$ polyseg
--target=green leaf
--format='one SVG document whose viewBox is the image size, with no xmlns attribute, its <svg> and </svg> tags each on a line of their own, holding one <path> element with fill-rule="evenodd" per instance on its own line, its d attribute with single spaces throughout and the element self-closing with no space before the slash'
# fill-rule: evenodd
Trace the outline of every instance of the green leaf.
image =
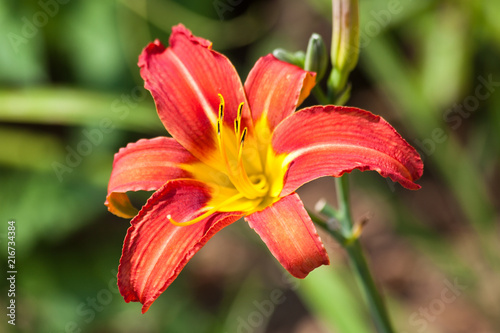
<svg viewBox="0 0 500 333">
<path fill-rule="evenodd" d="M 152 102 L 152 98 L 145 98 L 150 95 L 138 86 L 118 95 L 65 88 L 36 88 L 20 90 L 0 90 L 0 121 L 56 125 L 87 125 L 98 126 L 104 121 L 109 121 L 114 128 L 123 129 L 151 134 L 162 131 L 163 126 L 159 120 Z"/>
<path fill-rule="evenodd" d="M 331 267 L 322 267 L 313 271 L 303 280 L 301 280 L 297 291 L 313 313 L 323 320 L 328 326 L 332 332 L 353 333 L 371 333 L 372 329 L 368 324 L 370 320 L 367 314 L 362 311 L 363 307 L 359 294 L 353 292 L 358 289 L 352 278 L 352 273 L 347 271 L 341 266 L 337 265 L 335 268 Z"/>
</svg>

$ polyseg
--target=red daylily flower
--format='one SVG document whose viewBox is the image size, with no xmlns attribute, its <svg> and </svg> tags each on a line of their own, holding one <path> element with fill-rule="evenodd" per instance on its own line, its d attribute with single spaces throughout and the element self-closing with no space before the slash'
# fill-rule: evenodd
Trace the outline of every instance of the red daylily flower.
<svg viewBox="0 0 500 333">
<path fill-rule="evenodd" d="M 158 41 L 148 45 L 140 56 L 139 63 L 146 88 L 152 92 L 160 119 L 173 138 L 160 137 L 129 144 L 115 155 L 106 203 L 111 212 L 122 217 L 133 218 L 125 240 L 118 275 L 119 290 L 127 302 L 136 300 L 143 304 L 142 313 L 146 312 L 155 299 L 170 285 L 193 255 L 218 231 L 243 217 L 259 235 L 279 262 L 295 277 L 303 278 L 316 267 L 329 263 L 328 256 L 312 222 L 295 190 L 304 183 L 323 176 L 339 176 L 354 169 L 374 170 L 410 189 L 420 188 L 414 181 L 422 175 L 423 166 L 418 153 L 383 119 L 358 108 L 331 106 L 314 106 L 295 112 L 296 107 L 307 97 L 315 82 L 315 73 L 308 72 L 268 55 L 258 60 L 243 86 L 233 66 L 225 56 L 212 50 L 210 41 L 194 36 L 181 24 L 173 28 L 168 49 Z M 156 191 L 139 212 L 130 204 L 126 191 Z"/>
</svg>

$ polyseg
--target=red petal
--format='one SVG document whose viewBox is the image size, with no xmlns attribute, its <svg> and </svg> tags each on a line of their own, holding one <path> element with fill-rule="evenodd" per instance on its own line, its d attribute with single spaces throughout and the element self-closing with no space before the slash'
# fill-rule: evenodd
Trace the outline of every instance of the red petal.
<svg viewBox="0 0 500 333">
<path fill-rule="evenodd" d="M 126 302 L 138 301 L 143 304 L 142 312 L 145 313 L 154 301 L 175 279 L 182 269 L 196 252 L 217 232 L 240 218 L 242 214 L 235 212 L 216 213 L 193 225 L 183 227 L 173 226 L 166 217 L 170 214 L 178 221 L 188 220 L 200 215 L 210 197 L 210 189 L 202 183 L 194 180 L 179 180 L 169 182 L 152 196 L 140 212 L 132 221 L 125 240 L 118 275 L 118 286 Z"/>
<path fill-rule="evenodd" d="M 297 194 L 293 193 L 281 199 L 265 209 L 245 217 L 249 224 L 259 235 L 279 262 L 294 276 L 298 278 L 304 278 L 312 270 L 324 264 L 329 264 L 328 256 L 312 222 Z"/>
<path fill-rule="evenodd" d="M 272 144 L 276 154 L 287 153 L 284 164 L 290 163 L 284 182 L 284 187 L 280 195 L 287 195 L 303 184 L 318 177 L 330 175 L 339 176 L 354 169 L 367 170 L 375 170 L 385 177 L 390 177 L 393 181 L 397 181 L 403 186 L 410 189 L 417 189 L 421 187 L 414 183 L 423 174 L 423 164 L 416 150 L 407 143 L 396 131 L 393 127 L 382 118 L 360 109 L 348 107 L 328 106 L 318 106 L 301 110 L 283 121 L 273 133 Z"/>
<path fill-rule="evenodd" d="M 154 98 L 159 116 L 165 127 L 176 140 L 195 156 L 210 165 L 214 165 L 214 157 L 212 153 L 217 147 L 216 130 L 216 123 L 220 101 L 218 94 L 222 94 L 225 100 L 225 123 L 232 128 L 239 104 L 246 101 L 242 84 L 234 67 L 226 57 L 212 50 L 210 42 L 201 38 L 195 37 L 184 26 L 180 25 L 173 28 L 170 38 L 170 47 L 166 48 L 157 40 L 146 47 L 141 54 L 138 64 L 141 68 L 141 74 L 145 82 L 145 88 L 151 91 Z M 243 112 L 244 123 L 249 121 L 250 115 L 246 102 Z"/>
<path fill-rule="evenodd" d="M 309 94 L 315 83 L 315 73 L 305 71 L 298 67 L 279 60 L 270 54 L 259 59 L 249 74 L 245 84 L 245 89 L 254 121 L 257 121 L 262 115 L 267 116 L 271 131 L 285 118 L 294 112 L 297 107 Z"/>
<path fill-rule="evenodd" d="M 191 178 L 190 174 L 179 166 L 182 163 L 192 163 L 198 161 L 197 159 L 172 138 L 162 137 L 158 137 L 150 140 L 144 139 L 120 149 L 114 158 L 113 167 L 108 187 L 108 194 L 106 204 L 111 212 L 119 216 L 129 218 L 135 216 L 137 212 L 133 210 L 128 198 L 124 193 L 128 191 L 137 191 L 142 190 L 146 191 L 157 190 L 169 180 L 180 178 Z"/>
</svg>

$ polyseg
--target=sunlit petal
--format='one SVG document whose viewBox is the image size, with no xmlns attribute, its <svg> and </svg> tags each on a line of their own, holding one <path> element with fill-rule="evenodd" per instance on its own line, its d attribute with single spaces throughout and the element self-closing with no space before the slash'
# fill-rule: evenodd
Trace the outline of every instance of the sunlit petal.
<svg viewBox="0 0 500 333">
<path fill-rule="evenodd" d="M 294 193 L 283 198 L 261 211 L 257 212 L 245 217 L 249 224 L 259 235 L 279 262 L 294 276 L 300 278 L 306 277 L 308 273 L 319 266 L 329 264 L 328 256 L 324 247 L 309 216 L 306 211 L 298 195 Z"/>
<path fill-rule="evenodd" d="M 294 112 L 296 109 L 309 94 L 315 83 L 315 73 L 308 72 L 298 67 L 277 59 L 272 55 L 268 55 L 259 59 L 249 74 L 245 84 L 245 89 L 252 113 L 253 120 L 257 123 L 262 116 L 266 117 L 271 131 L 285 118 Z"/>
<path fill-rule="evenodd" d="M 206 163 L 217 166 L 218 162 L 213 152 L 217 150 L 216 125 L 220 102 L 219 93 L 225 98 L 225 124 L 232 129 L 240 103 L 244 103 L 242 113 L 242 127 L 250 124 L 250 114 L 242 84 L 234 67 L 226 57 L 212 50 L 210 42 L 201 38 L 193 36 L 190 31 L 181 25 L 174 27 L 170 39 L 170 46 L 166 49 L 158 40 L 148 45 L 143 51 L 139 59 L 139 64 L 146 89 L 150 90 L 154 98 L 159 116 L 169 133 L 182 145 L 195 156 Z"/>
<path fill-rule="evenodd" d="M 157 190 L 169 180 L 181 178 L 191 178 L 191 174 L 182 168 L 182 164 L 191 164 L 199 161 L 178 143 L 174 139 L 165 137 L 159 137 L 150 140 L 144 139 L 120 149 L 114 158 L 113 167 L 108 186 L 108 192 L 107 199 L 105 204 L 111 212 L 121 217 L 130 218 L 136 215 L 137 211 L 131 204 L 125 192 L 130 191 L 150 191 Z"/>
<path fill-rule="evenodd" d="M 316 106 L 298 112 L 286 119 L 278 126 L 273 134 L 272 145 L 276 154 L 286 154 L 282 165 L 288 168 L 284 180 L 284 186 L 281 195 L 287 195 L 303 184 L 313 179 L 323 176 L 339 176 L 354 169 L 367 170 L 375 170 L 385 177 L 389 177 L 403 186 L 410 189 L 417 189 L 421 187 L 413 182 L 422 176 L 423 170 L 423 164 L 416 150 L 412 147 L 397 133 L 395 129 L 382 118 L 363 110 L 349 107 L 325 106 Z"/>
<path fill-rule="evenodd" d="M 146 312 L 155 299 L 174 281 L 182 269 L 196 252 L 217 232 L 240 218 L 242 214 L 237 212 L 215 213 L 195 224 L 181 227 L 173 225 L 166 216 L 172 216 L 179 220 L 188 220 L 200 215 L 205 211 L 207 202 L 211 199 L 211 189 L 201 182 L 192 180 L 179 180 L 169 182 L 152 196 L 136 217 L 132 221 L 125 240 L 119 268 L 118 279 L 119 288 L 126 302 L 138 301 L 143 304 L 142 313 Z"/>
</svg>

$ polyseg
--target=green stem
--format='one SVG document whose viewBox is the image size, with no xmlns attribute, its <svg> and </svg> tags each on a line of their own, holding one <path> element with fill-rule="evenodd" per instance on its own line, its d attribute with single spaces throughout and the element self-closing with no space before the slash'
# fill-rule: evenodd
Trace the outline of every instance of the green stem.
<svg viewBox="0 0 500 333">
<path fill-rule="evenodd" d="M 394 333 L 387 310 L 382 297 L 378 290 L 369 268 L 368 264 L 364 255 L 362 246 L 358 238 L 361 231 L 361 225 L 355 226 L 353 222 L 350 204 L 348 175 L 347 174 L 336 178 L 337 210 L 327 204 L 321 209 L 321 213 L 331 218 L 327 223 L 313 214 L 310 214 L 312 220 L 329 232 L 347 251 L 351 265 L 354 269 L 357 280 L 365 300 L 368 304 L 371 315 L 378 333 Z M 331 104 L 344 105 L 350 97 L 351 86 L 347 84 L 347 80 L 348 74 L 346 74 L 338 90 L 333 89 L 334 85 L 329 82 L 328 87 L 328 94 L 325 94 L 319 85 L 315 86 L 312 91 L 318 102 L 324 105 Z M 340 224 L 340 228 L 330 221 L 335 220 Z"/>
<path fill-rule="evenodd" d="M 337 201 L 338 206 L 336 210 L 327 204 L 321 211 L 324 214 L 337 220 L 340 224 L 340 230 L 335 230 L 327 223 L 320 223 L 347 251 L 351 265 L 355 271 L 358 284 L 368 305 L 373 320 L 378 333 L 394 333 L 388 313 L 381 294 L 379 292 L 371 273 L 360 242 L 358 238 L 359 234 L 353 232 L 354 226 L 350 207 L 349 188 L 349 182 L 348 175 L 346 174 L 341 177 L 335 178 L 336 183 Z M 313 221 L 317 222 L 319 218 L 314 216 Z"/>
<path fill-rule="evenodd" d="M 345 247 L 349 256 L 351 264 L 354 268 L 357 274 L 357 280 L 362 290 L 371 312 L 372 318 L 379 333 L 393 333 L 394 331 L 391 324 L 390 319 L 381 295 L 378 290 L 370 271 L 369 267 L 363 252 L 362 246 L 358 239 L 355 239 Z"/>
<path fill-rule="evenodd" d="M 317 83 L 312 90 L 312 92 L 314 96 L 321 105 L 326 105 L 331 104 L 329 99 L 322 90 Z"/>
<path fill-rule="evenodd" d="M 356 273 L 358 283 L 365 299 L 368 305 L 378 333 L 394 333 L 386 307 L 374 281 L 367 262 L 357 233 L 353 232 L 354 226 L 349 202 L 349 187 L 348 174 L 341 177 L 335 178 L 336 182 L 337 197 L 338 207 L 336 212 L 333 212 L 331 207 L 327 205 L 321 210 L 322 213 L 333 218 L 337 219 L 340 224 L 341 228 L 340 232 L 334 229 L 329 225 L 325 223 L 319 224 L 323 227 L 334 237 L 339 241 L 346 250 L 349 256 L 350 262 Z M 318 217 L 315 217 L 316 222 Z"/>
<path fill-rule="evenodd" d="M 307 211 L 313 222 L 319 225 L 328 232 L 332 236 L 341 244 L 345 244 L 346 240 L 343 235 L 340 231 L 330 226 L 329 226 L 328 222 L 325 222 L 324 220 L 313 213 L 311 211 L 307 210 Z"/>
<path fill-rule="evenodd" d="M 335 178 L 335 182 L 337 195 L 338 211 L 338 218 L 342 228 L 343 235 L 348 238 L 352 236 L 353 223 L 350 209 L 349 200 L 349 186 L 348 175 L 346 174 L 340 177 Z"/>
<path fill-rule="evenodd" d="M 335 209 L 327 204 L 321 209 L 321 213 L 338 221 L 340 225 L 340 230 L 325 222 L 313 214 L 310 214 L 313 221 L 317 223 L 332 235 L 347 251 L 351 265 L 354 269 L 357 280 L 365 300 L 368 304 L 371 315 L 378 333 L 394 333 L 387 310 L 382 297 L 372 276 L 359 239 L 359 233 L 355 232 L 349 201 L 349 185 L 348 174 L 341 177 L 335 178 L 336 185 L 338 209 Z"/>
</svg>

